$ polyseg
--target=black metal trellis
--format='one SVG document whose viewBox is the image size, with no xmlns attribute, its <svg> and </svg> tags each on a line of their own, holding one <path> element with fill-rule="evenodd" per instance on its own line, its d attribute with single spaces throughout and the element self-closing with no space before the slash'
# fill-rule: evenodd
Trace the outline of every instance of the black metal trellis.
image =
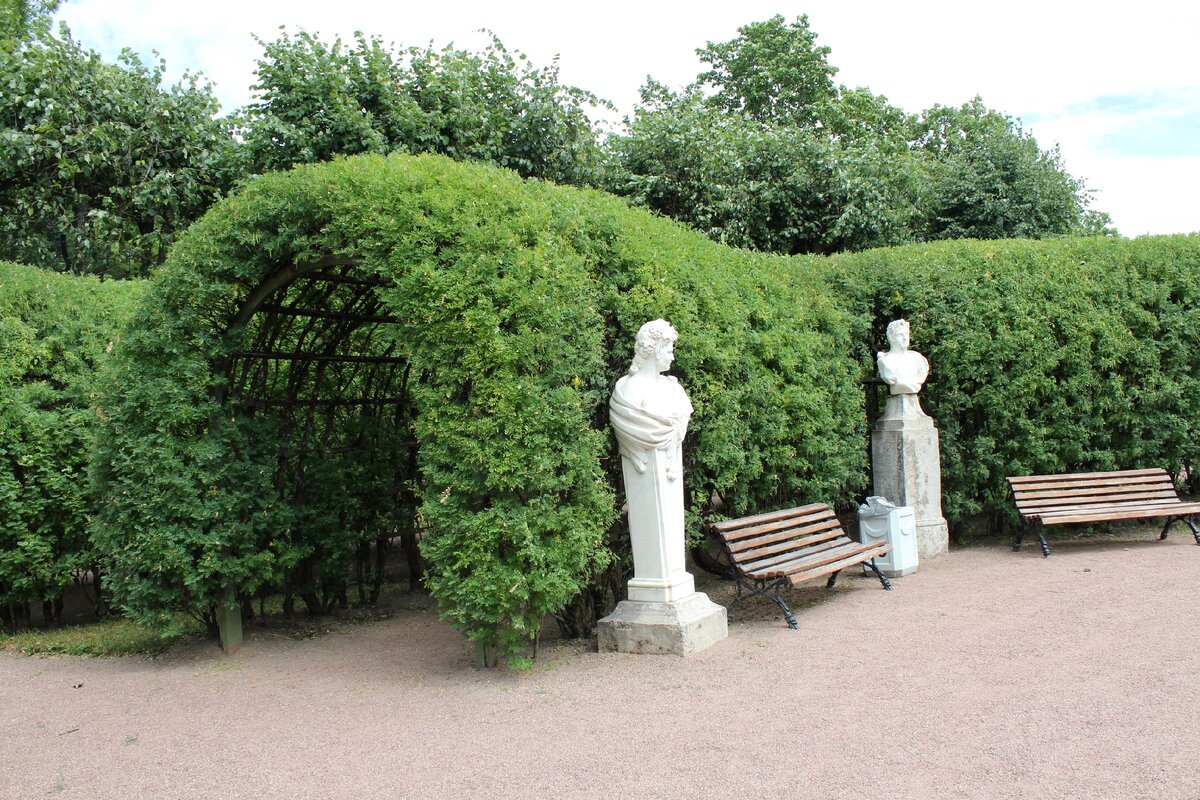
<svg viewBox="0 0 1200 800">
<path fill-rule="evenodd" d="M 281 438 L 276 470 L 276 487 L 281 496 L 303 497 L 306 470 L 310 461 L 357 452 L 389 450 L 382 463 L 394 463 L 396 474 L 381 490 L 394 494 L 399 507 L 416 504 L 409 485 L 415 474 L 417 442 L 413 431 L 414 411 L 409 394 L 410 362 L 395 331 L 405 320 L 388 312 L 378 290 L 389 282 L 355 273 L 362 265 L 354 258 L 329 256 L 311 263 L 284 265 L 264 278 L 226 321 L 226 356 L 213 367 L 221 378 L 213 396 L 224 410 L 209 422 L 214 428 L 229 409 L 252 419 L 269 419 Z M 415 530 L 401 530 L 400 534 L 412 581 L 419 580 L 421 570 Z M 223 643 L 240 640 L 240 620 L 228 612 L 221 617 Z"/>
</svg>

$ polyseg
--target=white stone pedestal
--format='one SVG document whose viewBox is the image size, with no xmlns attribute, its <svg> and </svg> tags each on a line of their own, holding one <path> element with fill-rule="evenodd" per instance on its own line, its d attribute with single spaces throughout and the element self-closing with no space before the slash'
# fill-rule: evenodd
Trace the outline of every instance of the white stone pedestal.
<svg viewBox="0 0 1200 800">
<path fill-rule="evenodd" d="M 949 540 L 948 527 L 941 510 L 940 457 L 938 432 L 933 421 L 921 408 L 917 394 L 889 395 L 885 413 L 877 420 L 872 437 L 873 476 L 874 494 L 882 496 L 898 506 L 913 507 L 916 525 L 918 557 L 922 560 L 943 555 L 948 552 Z"/>
<path fill-rule="evenodd" d="M 613 613 L 598 622 L 599 650 L 639 654 L 660 654 L 689 655 L 727 637 L 727 610 L 695 591 L 694 578 L 686 569 L 685 555 L 683 484 L 681 477 L 667 478 L 667 471 L 678 454 L 667 450 L 653 450 L 646 453 L 646 470 L 640 473 L 628 458 L 622 458 L 634 563 L 634 577 L 628 581 L 628 599 L 619 603 Z"/>
<path fill-rule="evenodd" d="M 639 472 L 628 458 L 622 458 L 624 484 L 626 491 L 634 569 L 634 577 L 628 581 L 628 600 L 667 603 L 677 601 L 695 593 L 694 577 L 686 571 L 683 479 L 677 475 L 673 480 L 667 476 L 674 460 L 680 458 L 678 452 L 655 449 L 645 453 L 645 470 Z"/>
<path fill-rule="evenodd" d="M 619 603 L 613 613 L 598 622 L 598 647 L 601 652 L 619 652 L 637 654 L 660 654 L 686 656 L 699 651 L 727 637 L 727 613 L 725 608 L 710 601 L 704 593 L 695 592 L 675 602 L 655 602 L 626 600 Z"/>
</svg>

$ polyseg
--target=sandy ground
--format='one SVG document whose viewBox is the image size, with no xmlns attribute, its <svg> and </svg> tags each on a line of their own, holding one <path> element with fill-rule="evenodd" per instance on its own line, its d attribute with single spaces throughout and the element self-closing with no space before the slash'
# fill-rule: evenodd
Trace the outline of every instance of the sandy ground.
<svg viewBox="0 0 1200 800">
<path fill-rule="evenodd" d="M 302 641 L 262 632 L 230 659 L 208 644 L 185 645 L 158 659 L 33 658 L 0 654 L 0 798 L 537 798 L 706 798 L 711 797 L 900 798 L 1200 798 L 1200 547 L 1179 531 L 1168 541 L 1060 544 L 1047 561 L 1029 544 L 1017 555 L 1001 545 L 968 548 L 928 563 L 884 593 L 876 581 L 854 577 L 828 601 L 800 611 L 800 630 L 792 633 L 769 608 L 738 609 L 726 641 L 689 658 L 597 654 L 587 642 L 553 642 L 530 673 L 475 669 L 468 644 L 418 595 L 394 618 Z M 713 599 L 728 600 L 726 585 L 704 581 Z"/>
</svg>

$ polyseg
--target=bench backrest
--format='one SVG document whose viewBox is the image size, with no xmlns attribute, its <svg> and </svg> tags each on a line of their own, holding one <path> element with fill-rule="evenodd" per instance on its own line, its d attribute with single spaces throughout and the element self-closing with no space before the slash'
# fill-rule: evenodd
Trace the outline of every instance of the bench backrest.
<svg viewBox="0 0 1200 800">
<path fill-rule="evenodd" d="M 727 521 L 711 523 L 707 528 L 722 537 L 735 567 L 744 574 L 793 559 L 805 551 L 830 540 L 846 536 L 835 514 L 828 505 L 818 503 Z"/>
<path fill-rule="evenodd" d="M 1018 511 L 1023 517 L 1034 516 L 1049 509 L 1060 509 L 1067 505 L 1082 511 L 1159 500 L 1178 500 L 1176 489 L 1165 468 L 1058 475 L 1035 475 L 1008 478 Z"/>
</svg>

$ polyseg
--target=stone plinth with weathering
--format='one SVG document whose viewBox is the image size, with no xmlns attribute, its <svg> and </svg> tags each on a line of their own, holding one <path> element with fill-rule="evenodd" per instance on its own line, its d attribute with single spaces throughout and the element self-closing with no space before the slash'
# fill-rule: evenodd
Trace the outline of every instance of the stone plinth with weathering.
<svg viewBox="0 0 1200 800">
<path fill-rule="evenodd" d="M 918 394 L 929 372 L 929 362 L 917 352 L 909 350 L 909 326 L 905 320 L 897 320 L 889 325 L 887 331 L 890 349 L 878 354 L 879 375 L 891 388 L 884 414 L 877 420 L 872 435 L 873 494 L 885 497 L 895 505 L 913 507 L 916 525 L 918 555 L 921 560 L 947 554 L 949 542 L 948 526 L 942 514 L 941 499 L 939 435 L 933 420 L 921 409 Z"/>
</svg>

